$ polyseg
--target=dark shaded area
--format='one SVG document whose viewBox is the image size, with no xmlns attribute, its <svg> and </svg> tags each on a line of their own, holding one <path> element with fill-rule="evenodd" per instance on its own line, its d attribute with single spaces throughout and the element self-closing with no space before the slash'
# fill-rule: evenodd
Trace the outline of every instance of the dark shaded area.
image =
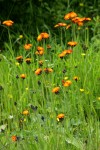
<svg viewBox="0 0 100 150">
<path fill-rule="evenodd" d="M 23 33 L 30 34 L 34 36 L 36 36 L 39 28 L 40 33 L 42 31 L 46 31 L 51 30 L 53 34 L 54 32 L 54 25 L 59 22 L 63 21 L 64 22 L 63 16 L 67 13 L 71 11 L 74 11 L 82 16 L 90 17 L 94 17 L 95 16 L 100 15 L 100 2 L 99 0 L 95 0 L 87 1 L 83 0 L 81 3 L 80 0 L 67 1 L 65 0 L 25 0 L 0 0 L 0 21 L 2 24 L 2 21 L 9 19 L 13 20 L 15 23 L 13 28 L 13 32 L 23 34 Z M 0 26 L 0 33 L 1 33 L 0 37 L 0 41 L 3 41 L 7 40 L 7 31 L 4 27 Z M 56 30 L 55 34 L 58 34 Z M 1 42 L 0 43 L 1 46 Z"/>
</svg>

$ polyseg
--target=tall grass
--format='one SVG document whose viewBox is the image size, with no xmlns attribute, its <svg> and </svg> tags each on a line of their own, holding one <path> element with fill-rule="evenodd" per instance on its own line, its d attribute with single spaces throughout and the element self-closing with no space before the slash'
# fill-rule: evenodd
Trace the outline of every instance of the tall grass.
<svg viewBox="0 0 100 150">
<path fill-rule="evenodd" d="M 66 150 L 99 150 L 100 148 L 100 80 L 100 51 L 94 51 L 94 43 L 90 42 L 89 32 L 89 28 L 82 27 L 79 31 L 76 26 L 72 26 L 72 29 L 70 29 L 71 36 L 70 37 L 70 41 L 75 41 L 78 43 L 74 48 L 68 46 L 69 37 L 67 37 L 68 30 L 61 30 L 61 37 L 55 36 L 54 38 L 50 33 L 52 32 L 48 30 L 50 37 L 39 42 L 31 36 L 24 35 L 23 39 L 19 38 L 18 39 L 18 35 L 10 35 L 9 31 L 9 42 L 5 44 L 5 51 L 0 54 L 0 98 L 0 150 L 14 150 L 28 150 L 26 149 L 33 150 L 48 150 Z M 61 52 L 66 49 L 70 49 L 70 48 L 74 51 L 70 54 L 69 54 L 62 59 L 58 57 Z M 45 53 L 41 56 L 35 54 L 37 46 L 41 46 L 45 49 Z M 73 83 L 69 86 L 65 88 L 62 83 L 63 80 L 69 80 Z M 26 43 L 31 43 L 32 47 L 28 50 L 23 49 Z M 60 87 L 60 90 L 57 94 L 52 92 L 53 87 Z M 19 63 L 16 59 L 16 57 L 21 55 L 23 56 L 23 62 Z M 57 116 L 62 113 L 64 114 L 64 118 L 60 121 L 57 120 Z M 40 75 L 36 75 L 35 72 L 38 68 L 42 68 L 42 72 Z M 54 72 L 44 72 L 44 68 L 52 68 Z M 25 60 L 27 58 L 31 58 L 31 63 L 27 64 Z M 22 74 L 26 74 L 25 79 L 23 79 L 19 76 Z M 17 136 L 16 142 L 12 140 L 12 136 Z M 43 59 L 43 65 L 41 66 L 38 62 Z M 51 47 L 49 50 L 47 47 L 48 43 Z M 28 113 L 24 115 L 23 111 L 27 111 Z M 78 77 L 76 81 L 74 77 Z"/>
</svg>

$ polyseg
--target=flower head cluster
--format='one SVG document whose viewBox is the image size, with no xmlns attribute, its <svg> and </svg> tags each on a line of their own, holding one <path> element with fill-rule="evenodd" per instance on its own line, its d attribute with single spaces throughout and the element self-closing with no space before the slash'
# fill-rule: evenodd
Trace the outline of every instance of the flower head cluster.
<svg viewBox="0 0 100 150">
<path fill-rule="evenodd" d="M 65 21 L 66 20 L 70 20 L 69 19 L 74 23 L 75 23 L 79 26 L 83 26 L 84 22 L 91 21 L 91 18 L 83 17 L 78 17 L 78 16 L 75 12 L 71 12 L 67 14 L 64 16 Z"/>
<path fill-rule="evenodd" d="M 72 53 L 74 51 L 70 49 L 67 50 L 65 50 L 57 56 L 61 57 L 59 58 L 62 58 L 67 55 Z"/>
<path fill-rule="evenodd" d="M 38 50 L 34 53 L 38 55 L 43 55 L 44 53 L 44 48 L 40 46 L 38 46 L 37 49 Z"/>
<path fill-rule="evenodd" d="M 77 17 L 77 14 L 75 12 L 71 12 L 67 14 L 64 16 L 64 19 L 67 20 Z"/>
<path fill-rule="evenodd" d="M 49 73 L 53 72 L 53 69 L 51 68 L 44 68 L 44 70 L 43 70 L 40 68 L 38 68 L 35 72 L 36 75 L 40 75 L 43 71 L 48 74 Z"/>
<path fill-rule="evenodd" d="M 83 26 L 84 22 L 89 21 L 91 21 L 91 18 L 87 18 L 83 17 L 84 18 L 78 17 L 76 17 L 72 19 L 72 22 L 77 24 L 79 26 Z"/>
</svg>

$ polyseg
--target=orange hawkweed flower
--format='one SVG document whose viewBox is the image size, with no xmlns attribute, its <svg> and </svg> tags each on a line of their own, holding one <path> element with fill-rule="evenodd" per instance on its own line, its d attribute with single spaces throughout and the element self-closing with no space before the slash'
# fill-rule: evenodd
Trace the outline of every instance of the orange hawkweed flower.
<svg viewBox="0 0 100 150">
<path fill-rule="evenodd" d="M 7 26 L 12 26 L 14 22 L 11 20 L 5 20 L 7 21 L 3 21 L 3 23 L 1 23 Z"/>
<path fill-rule="evenodd" d="M 56 28 L 60 26 L 57 24 L 53 26 Z"/>
<path fill-rule="evenodd" d="M 24 115 L 29 115 L 29 111 L 27 110 L 25 110 L 21 113 Z"/>
<path fill-rule="evenodd" d="M 41 41 L 42 39 L 42 35 L 41 34 L 37 37 L 37 41 Z"/>
<path fill-rule="evenodd" d="M 77 22 L 78 27 L 79 26 L 83 26 L 83 22 L 82 21 L 78 21 L 80 22 Z"/>
<path fill-rule="evenodd" d="M 38 55 L 43 55 L 44 53 L 44 51 L 36 51 L 35 54 Z"/>
<path fill-rule="evenodd" d="M 92 18 L 88 18 L 82 17 L 84 18 L 76 17 L 72 19 L 72 22 L 76 23 L 78 26 L 83 26 L 83 23 L 86 21 L 90 21 L 91 19 Z"/>
<path fill-rule="evenodd" d="M 34 53 L 38 55 L 43 55 L 44 53 L 44 48 L 40 46 L 38 46 L 37 49 L 38 50 Z"/>
<path fill-rule="evenodd" d="M 24 47 L 25 50 L 30 50 L 30 49 L 32 46 L 32 44 L 25 44 Z"/>
<path fill-rule="evenodd" d="M 24 62 L 23 61 L 23 56 L 19 56 L 15 58 L 17 59 L 16 60 L 20 63 Z"/>
<path fill-rule="evenodd" d="M 29 64 L 31 63 L 31 58 L 26 58 L 25 61 L 28 65 Z"/>
<path fill-rule="evenodd" d="M 47 73 L 53 72 L 53 69 L 51 68 L 44 68 L 44 72 Z"/>
<path fill-rule="evenodd" d="M 65 115 L 62 113 L 57 116 L 57 121 L 62 121 L 64 119 Z"/>
<path fill-rule="evenodd" d="M 56 87 L 52 89 L 52 92 L 56 94 L 58 94 L 60 89 L 60 87 Z"/>
<path fill-rule="evenodd" d="M 64 81 L 64 79 L 62 83 L 64 87 L 67 87 L 71 85 L 72 83 L 70 80 Z"/>
<path fill-rule="evenodd" d="M 66 29 L 68 29 L 72 26 L 70 24 L 66 26 Z"/>
<path fill-rule="evenodd" d="M 11 137 L 12 141 L 15 141 L 13 142 L 17 141 L 18 137 L 17 139 L 17 135 L 16 137 L 15 135 Z"/>
<path fill-rule="evenodd" d="M 77 15 L 75 12 L 71 12 L 67 14 L 64 16 L 65 21 L 66 20 L 71 19 L 78 16 Z"/>
<path fill-rule="evenodd" d="M 91 21 L 91 18 L 85 18 L 85 21 Z"/>
<path fill-rule="evenodd" d="M 42 69 L 40 68 L 38 68 L 35 72 L 36 75 L 40 75 L 42 73 Z"/>
<path fill-rule="evenodd" d="M 73 41 L 71 41 L 67 43 L 68 45 L 72 46 L 76 46 L 77 44 L 77 42 Z"/>
<path fill-rule="evenodd" d="M 61 58 L 62 58 L 68 54 L 71 54 L 73 51 L 70 49 L 66 50 L 64 50 L 61 54 L 57 55 Z"/>
<path fill-rule="evenodd" d="M 42 38 L 46 39 L 49 38 L 49 34 L 45 32 L 43 32 L 42 34 L 41 32 Z"/>
<path fill-rule="evenodd" d="M 70 54 L 74 51 L 70 49 L 66 50 L 65 50 L 61 53 Z"/>
<path fill-rule="evenodd" d="M 44 48 L 40 46 L 38 46 L 37 49 L 39 51 L 44 51 Z"/>
<path fill-rule="evenodd" d="M 66 55 L 65 51 L 63 54 L 63 52 L 57 56 L 60 58 L 62 58 Z"/>
<path fill-rule="evenodd" d="M 70 54 L 74 51 L 70 49 L 69 49 L 67 51 L 66 49 L 66 54 Z"/>
<path fill-rule="evenodd" d="M 75 76 L 73 79 L 77 82 L 79 79 L 79 77 Z"/>
<path fill-rule="evenodd" d="M 46 46 L 48 47 L 46 48 L 51 49 L 51 46 L 49 45 Z"/>
<path fill-rule="evenodd" d="M 49 34 L 45 32 L 42 32 L 42 33 L 38 35 L 37 40 L 38 41 L 42 41 L 40 40 L 45 39 L 49 38 Z"/>
<path fill-rule="evenodd" d="M 42 60 L 40 60 L 39 63 L 40 66 L 42 66 L 44 61 Z"/>
<path fill-rule="evenodd" d="M 25 74 L 21 74 L 20 77 L 20 78 L 25 79 L 26 77 L 26 75 Z"/>
<path fill-rule="evenodd" d="M 73 22 L 75 23 L 82 22 L 86 19 L 84 18 L 76 17 L 72 19 L 72 23 Z"/>
<path fill-rule="evenodd" d="M 54 26 L 55 28 L 58 27 L 66 27 L 68 25 L 65 23 L 59 23 Z"/>
</svg>

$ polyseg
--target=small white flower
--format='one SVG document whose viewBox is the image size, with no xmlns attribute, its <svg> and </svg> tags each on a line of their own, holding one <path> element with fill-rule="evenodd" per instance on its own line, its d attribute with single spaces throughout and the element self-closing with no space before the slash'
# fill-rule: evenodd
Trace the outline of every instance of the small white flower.
<svg viewBox="0 0 100 150">
<path fill-rule="evenodd" d="M 13 119 L 13 115 L 9 115 L 8 119 L 9 117 L 9 119 Z"/>
</svg>

